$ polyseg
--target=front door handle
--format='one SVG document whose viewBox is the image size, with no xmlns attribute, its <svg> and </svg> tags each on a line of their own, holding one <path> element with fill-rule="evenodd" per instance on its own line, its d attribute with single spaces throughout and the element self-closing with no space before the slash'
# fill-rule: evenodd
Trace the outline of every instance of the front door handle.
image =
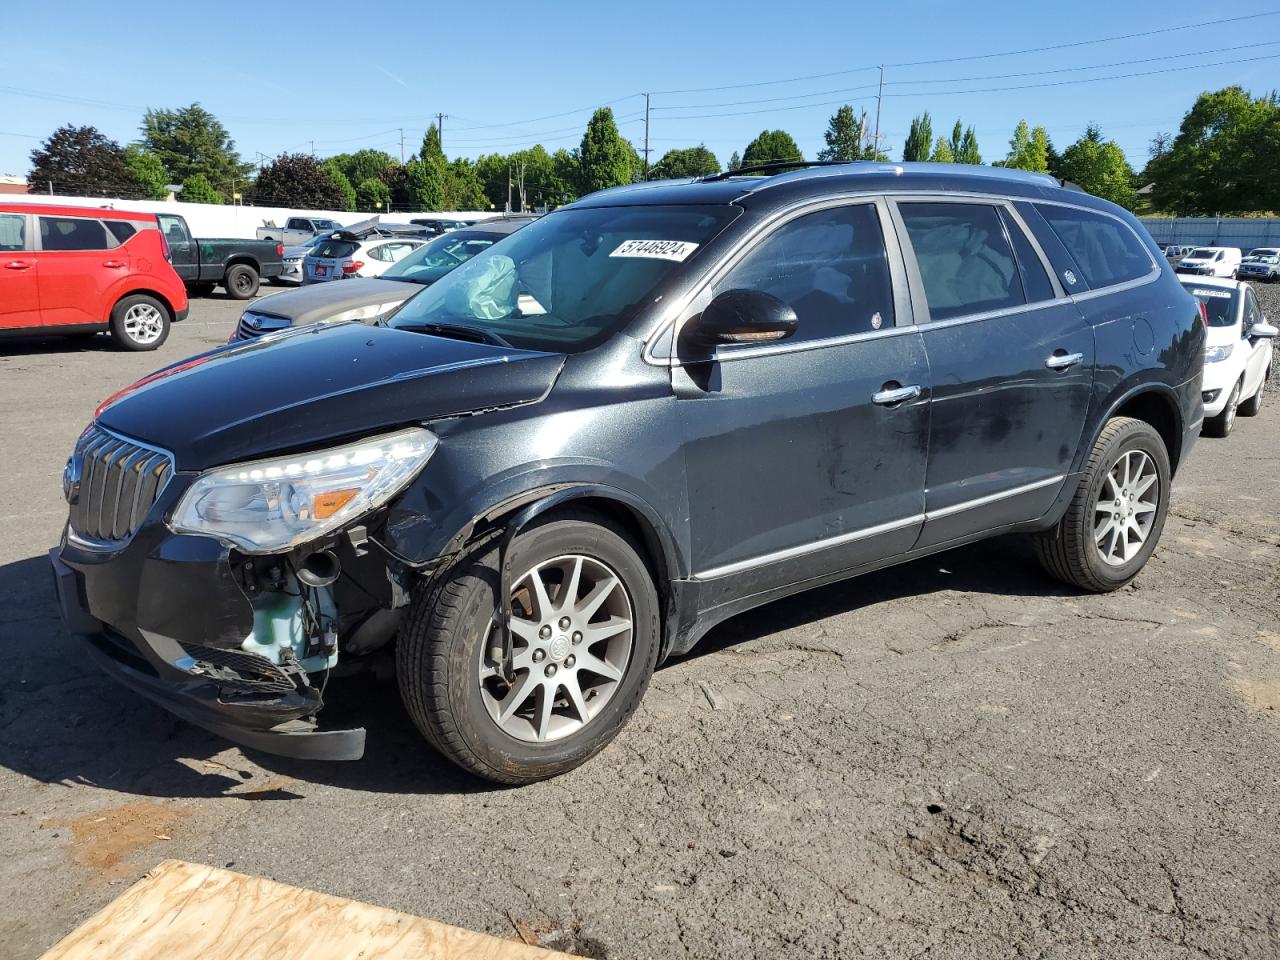
<svg viewBox="0 0 1280 960">
<path fill-rule="evenodd" d="M 922 388 L 918 385 L 899 386 L 891 382 L 884 385 L 880 391 L 874 394 L 871 399 L 873 403 L 884 406 L 894 406 L 919 397 L 922 393 Z"/>
<path fill-rule="evenodd" d="M 7 269 L 18 270 L 24 270 L 29 269 L 35 264 L 30 261 L 15 260 L 7 263 L 5 265 Z"/>
<path fill-rule="evenodd" d="M 124 261 L 114 260 L 108 260 L 103 262 L 102 266 L 109 268 L 122 268 L 127 265 Z"/>
<path fill-rule="evenodd" d="M 1045 360 L 1045 366 L 1050 369 L 1057 370 L 1065 370 L 1084 361 L 1084 354 L 1079 352 L 1067 354 L 1060 351 L 1056 352 Z"/>
</svg>

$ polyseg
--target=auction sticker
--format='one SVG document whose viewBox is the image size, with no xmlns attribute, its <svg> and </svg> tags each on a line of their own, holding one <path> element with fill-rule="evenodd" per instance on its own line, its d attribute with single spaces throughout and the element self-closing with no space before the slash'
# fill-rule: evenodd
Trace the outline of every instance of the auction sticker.
<svg viewBox="0 0 1280 960">
<path fill-rule="evenodd" d="M 1192 290 L 1192 294 L 1197 297 L 1203 297 L 1229 299 L 1233 296 L 1232 292 L 1228 290 L 1209 289 L 1201 288 L 1196 288 Z"/>
<path fill-rule="evenodd" d="M 699 244 L 685 241 L 663 240 L 637 240 L 625 240 L 611 253 L 609 257 L 620 257 L 658 259 L 682 262 L 698 248 Z"/>
</svg>

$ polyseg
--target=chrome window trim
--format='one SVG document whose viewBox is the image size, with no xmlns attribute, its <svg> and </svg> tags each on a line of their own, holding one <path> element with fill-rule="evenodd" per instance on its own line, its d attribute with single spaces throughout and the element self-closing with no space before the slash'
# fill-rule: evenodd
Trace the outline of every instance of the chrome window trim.
<svg viewBox="0 0 1280 960">
<path fill-rule="evenodd" d="M 835 536 L 708 569 L 691 575 L 691 580 L 701 582 L 720 578 L 775 563 L 800 557 L 845 544 L 896 531 L 920 522 L 924 523 L 997 502 L 1063 482 L 1067 478 L 1064 473 L 940 509 L 917 514 L 871 527 L 863 528 Z"/>
</svg>

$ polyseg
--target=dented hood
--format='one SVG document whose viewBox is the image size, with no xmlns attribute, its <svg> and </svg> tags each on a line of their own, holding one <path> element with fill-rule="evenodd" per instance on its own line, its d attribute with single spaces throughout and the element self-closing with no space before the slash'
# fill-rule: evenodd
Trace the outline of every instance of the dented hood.
<svg viewBox="0 0 1280 960">
<path fill-rule="evenodd" d="M 174 453 L 178 470 L 197 470 L 296 449 L 307 449 L 432 419 L 539 401 L 552 388 L 565 356 L 451 339 L 352 322 L 320 327 L 297 328 L 232 347 L 222 348 L 162 369 L 107 400 L 98 410 L 97 421 L 105 427 Z"/>
</svg>

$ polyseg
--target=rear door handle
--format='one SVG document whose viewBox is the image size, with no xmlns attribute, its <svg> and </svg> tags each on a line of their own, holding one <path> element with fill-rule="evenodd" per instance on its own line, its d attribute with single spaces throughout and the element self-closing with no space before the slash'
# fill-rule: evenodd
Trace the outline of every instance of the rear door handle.
<svg viewBox="0 0 1280 960">
<path fill-rule="evenodd" d="M 1057 370 L 1065 370 L 1084 361 L 1084 353 L 1068 353 L 1056 352 L 1045 360 L 1045 366 L 1050 369 Z"/>
<path fill-rule="evenodd" d="M 922 389 L 919 385 L 895 386 L 890 383 L 884 385 L 880 391 L 874 394 L 871 399 L 873 403 L 884 406 L 894 406 L 919 397 L 922 393 Z"/>
<path fill-rule="evenodd" d="M 15 260 L 7 263 L 5 265 L 7 269 L 18 270 L 24 270 L 29 269 L 35 264 L 30 261 Z"/>
<path fill-rule="evenodd" d="M 127 265 L 124 261 L 114 260 L 108 260 L 103 262 L 102 266 L 109 268 L 122 268 Z"/>
</svg>

